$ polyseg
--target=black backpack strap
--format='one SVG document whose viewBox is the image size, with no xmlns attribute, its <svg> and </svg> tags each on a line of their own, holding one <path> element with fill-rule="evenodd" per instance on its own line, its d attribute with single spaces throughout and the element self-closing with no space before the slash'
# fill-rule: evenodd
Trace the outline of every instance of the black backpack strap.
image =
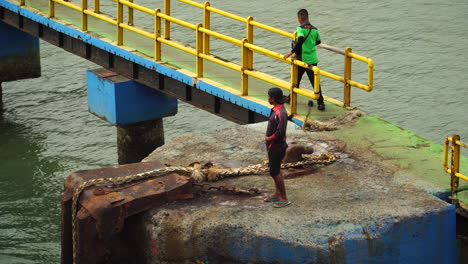
<svg viewBox="0 0 468 264">
<path fill-rule="evenodd" d="M 308 37 L 313 29 L 317 29 L 316 27 L 310 24 L 305 24 L 307 25 L 302 26 L 302 28 L 307 29 L 309 29 L 309 31 L 305 38 L 304 39 L 304 43 Z"/>
<path fill-rule="evenodd" d="M 305 38 L 304 39 L 304 43 L 310 34 L 312 30 L 313 29 L 309 29 L 309 31 Z"/>
</svg>

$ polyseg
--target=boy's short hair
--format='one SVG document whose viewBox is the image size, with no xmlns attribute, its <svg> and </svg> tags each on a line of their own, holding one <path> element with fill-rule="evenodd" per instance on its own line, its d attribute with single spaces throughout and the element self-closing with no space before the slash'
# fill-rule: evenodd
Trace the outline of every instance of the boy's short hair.
<svg viewBox="0 0 468 264">
<path fill-rule="evenodd" d="M 273 98 L 273 100 L 277 103 L 281 104 L 284 103 L 283 100 L 283 93 L 281 89 L 277 87 L 273 87 L 268 90 L 268 95 Z"/>
<path fill-rule="evenodd" d="M 309 18 L 308 11 L 305 9 L 301 9 L 297 12 L 297 16 L 305 20 L 308 20 Z"/>
</svg>

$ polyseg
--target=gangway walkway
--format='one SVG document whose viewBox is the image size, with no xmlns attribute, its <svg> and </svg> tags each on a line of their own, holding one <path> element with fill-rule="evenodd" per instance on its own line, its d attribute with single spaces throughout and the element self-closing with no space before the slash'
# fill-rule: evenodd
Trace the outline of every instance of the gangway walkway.
<svg viewBox="0 0 468 264">
<path fill-rule="evenodd" d="M 47 26 L 57 23 L 80 33 L 70 37 L 81 39 L 89 45 L 105 42 L 104 49 L 110 45 L 118 49 L 107 50 L 123 58 L 177 80 L 254 112 L 265 115 L 269 115 L 269 107 L 265 93 L 269 87 L 276 86 L 284 89 L 285 94 L 291 93 L 291 99 L 288 110 L 296 123 L 301 124 L 308 110 L 307 104 L 308 100 L 318 98 L 318 88 L 314 91 L 297 86 L 297 67 L 310 67 L 303 62 L 289 58 L 285 61 L 282 54 L 254 44 L 255 29 L 259 28 L 273 34 L 278 34 L 290 40 L 295 39 L 295 33 L 288 32 L 257 22 L 251 17 L 244 18 L 213 7 L 207 1 L 203 4 L 189 0 L 177 0 L 189 6 L 202 9 L 203 17 L 199 18 L 204 23 L 194 24 L 177 18 L 175 14 L 171 14 L 171 0 L 162 0 L 160 9 L 151 9 L 129 0 L 106 1 L 106 9 L 99 0 L 90 1 L 84 0 L 75 2 L 60 0 L 0 0 L 0 6 L 23 15 L 33 13 L 37 15 L 32 20 Z M 325 77 L 343 83 L 343 102 L 325 96 L 325 100 L 334 104 L 328 104 L 325 112 L 315 111 L 312 118 L 329 118 L 337 116 L 351 107 L 351 86 L 368 91 L 373 89 L 373 60 L 354 53 L 350 48 L 340 49 L 321 43 L 321 47 L 344 56 L 343 76 L 337 75 L 315 66 L 312 68 L 316 77 L 315 87 L 319 87 L 320 79 Z M 245 37 L 241 39 L 235 38 L 212 30 L 213 24 L 210 14 L 217 14 L 246 24 Z M 240 47 L 236 60 L 229 61 L 219 57 L 210 50 L 210 40 L 214 38 L 224 41 L 228 45 L 234 45 Z M 286 71 L 289 67 L 291 79 L 284 80 L 278 75 L 269 74 L 256 62 L 262 60 L 257 56 L 266 56 L 284 64 Z M 171 29 L 173 24 L 193 30 L 194 43 L 184 43 L 171 39 Z M 367 64 L 367 84 L 363 84 L 351 79 L 352 59 L 361 61 Z M 135 19 L 134 12 L 140 12 L 145 15 L 145 19 Z M 110 1 L 115 8 L 108 8 Z M 308 83 L 305 76 L 302 83 Z M 334 87 L 326 87 L 325 91 Z M 172 93 L 168 88 L 165 92 Z M 125 76 L 131 78 L 135 76 Z"/>
</svg>

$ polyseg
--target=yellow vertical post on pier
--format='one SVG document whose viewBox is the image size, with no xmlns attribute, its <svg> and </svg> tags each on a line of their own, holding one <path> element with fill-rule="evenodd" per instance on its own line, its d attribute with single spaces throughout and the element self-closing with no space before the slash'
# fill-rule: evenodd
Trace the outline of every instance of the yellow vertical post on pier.
<svg viewBox="0 0 468 264">
<path fill-rule="evenodd" d="M 204 21 L 203 26 L 204 28 L 209 30 L 210 28 L 210 12 L 208 9 L 209 5 L 210 7 L 210 2 L 205 2 L 204 5 L 204 12 L 203 19 Z M 208 34 L 204 33 L 203 40 L 203 53 L 207 55 L 211 54 L 210 53 L 210 37 Z"/>
<path fill-rule="evenodd" d="M 250 17 L 247 18 L 246 27 L 246 36 L 248 43 L 253 44 L 254 44 L 254 37 L 253 26 L 251 23 L 252 20 L 253 22 L 253 17 L 248 16 Z M 248 51 L 248 60 L 249 58 L 248 64 L 248 68 L 249 70 L 253 69 L 253 52 L 249 50 Z"/>
<path fill-rule="evenodd" d="M 372 59 L 368 58 L 367 60 L 368 66 L 368 84 L 369 90 L 370 92 L 373 88 L 373 76 L 374 64 Z"/>
<path fill-rule="evenodd" d="M 100 13 L 100 0 L 94 0 L 94 12 L 96 13 Z"/>
<path fill-rule="evenodd" d="M 446 172 L 448 168 L 448 154 L 449 142 L 451 138 L 447 137 L 448 138 L 445 138 L 444 142 L 443 163 L 443 167 Z"/>
<path fill-rule="evenodd" d="M 154 32 L 155 36 L 154 49 L 154 59 L 157 61 L 161 61 L 161 43 L 159 40 L 159 39 L 161 36 L 161 18 L 159 17 L 160 9 L 155 9 L 154 22 Z"/>
<path fill-rule="evenodd" d="M 248 95 L 248 76 L 249 75 L 245 74 L 245 70 L 249 70 L 249 49 L 245 47 L 245 43 L 249 41 L 245 38 L 242 39 L 241 48 L 241 66 L 242 64 L 241 73 L 241 95 L 244 96 Z"/>
<path fill-rule="evenodd" d="M 53 0 L 49 0 L 49 18 L 51 18 L 55 17 L 55 2 Z"/>
<path fill-rule="evenodd" d="M 167 20 L 165 20 L 164 25 L 164 38 L 166 39 L 170 39 L 170 22 Z M 171 6 L 170 4 L 170 0 L 164 0 L 164 13 L 165 15 L 170 16 L 170 10 Z"/>
<path fill-rule="evenodd" d="M 20 2 L 20 6 L 24 6 L 25 4 L 25 0 L 21 0 Z"/>
<path fill-rule="evenodd" d="M 134 25 L 134 11 L 132 7 L 128 6 L 128 25 L 134 26 L 132 25 Z M 129 2 L 133 3 L 133 0 L 128 0 Z"/>
<path fill-rule="evenodd" d="M 81 0 L 81 15 L 82 31 L 87 31 L 88 29 L 88 17 L 86 13 L 85 15 L 85 10 L 87 10 L 88 6 L 88 0 Z"/>
<path fill-rule="evenodd" d="M 319 95 L 318 95 L 321 88 L 320 87 L 320 70 L 317 66 L 313 66 L 312 69 L 312 70 L 314 73 L 314 95 L 317 97 L 313 99 L 318 99 L 319 97 Z"/>
<path fill-rule="evenodd" d="M 344 100 L 343 98 L 344 107 L 350 107 L 351 105 L 350 101 L 351 99 L 351 86 L 348 82 L 348 80 L 351 80 L 352 62 L 352 58 L 348 54 L 352 52 L 352 48 L 346 47 L 344 53 Z"/>
<path fill-rule="evenodd" d="M 456 134 L 452 136 L 452 147 L 451 145 L 452 150 L 452 154 L 451 173 L 451 194 L 453 199 L 455 197 L 453 197 L 458 189 L 459 183 L 459 178 L 455 175 L 459 173 L 460 161 L 460 145 L 458 144 L 460 140 L 460 136 Z"/>
<path fill-rule="evenodd" d="M 200 78 L 201 77 L 203 77 L 203 58 L 199 55 L 203 54 L 203 36 L 204 34 L 199 30 L 202 25 L 203 24 L 197 24 L 196 27 L 196 76 Z"/>
<path fill-rule="evenodd" d="M 123 4 L 119 2 L 121 1 L 119 0 L 117 0 L 117 45 L 123 45 L 123 29 L 120 24 L 123 23 Z"/>
<path fill-rule="evenodd" d="M 292 60 L 290 71 L 290 80 L 291 84 L 290 91 L 290 114 L 293 115 L 297 114 L 297 93 L 294 92 L 294 88 L 297 88 L 298 86 L 298 66 Z"/>
</svg>

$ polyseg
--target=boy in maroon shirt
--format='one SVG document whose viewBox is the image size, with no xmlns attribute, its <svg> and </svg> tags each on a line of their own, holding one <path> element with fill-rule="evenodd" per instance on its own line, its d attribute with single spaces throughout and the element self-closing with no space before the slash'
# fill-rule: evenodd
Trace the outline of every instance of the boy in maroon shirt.
<svg viewBox="0 0 468 264">
<path fill-rule="evenodd" d="M 269 161 L 270 175 L 274 180 L 275 186 L 275 192 L 273 195 L 269 196 L 264 199 L 265 202 L 274 202 L 274 207 L 279 208 L 284 207 L 290 204 L 286 195 L 286 191 L 283 178 L 280 171 L 281 163 L 284 157 L 287 146 L 286 139 L 286 132 L 288 117 L 287 112 L 283 104 L 283 94 L 281 89 L 275 87 L 268 90 L 268 101 L 273 107 L 270 115 L 266 132 L 265 142 L 267 149 Z"/>
</svg>

